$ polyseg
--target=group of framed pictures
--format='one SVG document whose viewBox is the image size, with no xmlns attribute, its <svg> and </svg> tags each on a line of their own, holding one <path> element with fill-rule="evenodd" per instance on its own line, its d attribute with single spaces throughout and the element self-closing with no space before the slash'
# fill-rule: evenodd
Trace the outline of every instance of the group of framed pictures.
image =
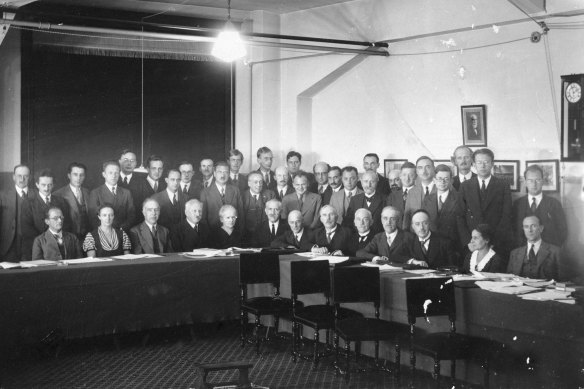
<svg viewBox="0 0 584 389">
<path fill-rule="evenodd" d="M 520 160 L 495 160 L 493 166 L 492 174 L 497 177 L 509 182 L 511 191 L 516 192 L 520 191 L 520 178 L 523 172 L 520 169 Z M 542 169 L 544 173 L 543 182 L 543 192 L 555 192 L 559 191 L 559 160 L 533 160 L 531 161 L 525 161 L 525 168 L 534 165 L 539 165 Z M 403 163 L 407 162 L 407 159 L 384 159 L 385 177 L 391 170 L 400 169 Z M 451 159 L 434 159 L 435 166 L 439 164 L 444 164 L 450 167 L 453 176 L 457 174 L 457 169 Z"/>
</svg>

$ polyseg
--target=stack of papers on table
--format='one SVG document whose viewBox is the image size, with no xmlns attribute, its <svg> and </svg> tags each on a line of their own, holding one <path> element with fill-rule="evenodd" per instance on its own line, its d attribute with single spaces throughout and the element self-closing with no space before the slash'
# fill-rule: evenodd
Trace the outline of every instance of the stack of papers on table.
<svg viewBox="0 0 584 389">
<path fill-rule="evenodd" d="M 522 294 L 529 293 L 540 290 L 540 289 L 534 287 L 526 286 L 520 281 L 476 281 L 475 283 L 479 288 L 490 291 L 498 293 L 511 294 Z"/>
<path fill-rule="evenodd" d="M 110 258 L 102 258 L 86 257 L 88 258 L 70 259 L 66 260 L 62 260 L 62 262 L 68 265 L 90 263 L 101 262 L 114 261 Z"/>
<path fill-rule="evenodd" d="M 403 267 L 393 266 L 389 264 L 378 264 L 370 262 L 364 262 L 360 264 L 363 266 L 372 267 L 378 267 L 380 272 L 403 272 Z"/>
<path fill-rule="evenodd" d="M 42 266 L 46 266 L 57 265 L 58 263 L 57 261 L 45 260 L 35 260 L 31 261 L 24 261 L 20 262 L 20 266 L 23 268 L 29 268 Z"/>
<path fill-rule="evenodd" d="M 334 264 L 341 263 L 348 260 L 350 258 L 347 256 L 338 256 L 323 255 L 319 256 L 316 256 L 309 259 L 310 260 L 328 260 L 330 264 Z"/>
<path fill-rule="evenodd" d="M 313 253 L 309 252 L 299 252 L 301 253 L 297 253 L 295 254 L 302 257 L 311 258 L 315 256 Z"/>
<path fill-rule="evenodd" d="M 148 258 L 155 258 L 162 257 L 161 255 L 153 254 L 124 254 L 126 255 L 113 256 L 112 258 L 116 259 L 127 260 L 137 259 Z"/>
<path fill-rule="evenodd" d="M 527 300 L 548 301 L 557 301 L 569 303 L 575 303 L 575 300 L 569 296 L 572 292 L 563 291 L 552 289 L 547 289 L 542 291 L 519 296 L 523 299 Z"/>
<path fill-rule="evenodd" d="M 209 257 L 220 256 L 225 256 L 226 254 L 224 250 L 212 249 L 206 248 L 203 248 L 199 249 L 195 249 L 191 252 L 185 252 L 181 254 L 188 257 L 199 258 Z"/>
<path fill-rule="evenodd" d="M 8 262 L 0 262 L 0 268 L 5 269 L 16 268 L 16 267 L 20 268 L 21 267 L 20 263 Z"/>
</svg>

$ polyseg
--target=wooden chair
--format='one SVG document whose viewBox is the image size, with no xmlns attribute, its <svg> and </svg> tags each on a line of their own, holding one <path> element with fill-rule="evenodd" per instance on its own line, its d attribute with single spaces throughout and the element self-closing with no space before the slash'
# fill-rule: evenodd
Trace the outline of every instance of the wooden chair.
<svg viewBox="0 0 584 389">
<path fill-rule="evenodd" d="M 409 337 L 409 329 L 408 325 L 380 319 L 379 309 L 380 305 L 380 277 L 379 268 L 356 266 L 335 268 L 333 272 L 333 288 L 332 293 L 335 310 L 335 363 L 338 373 L 344 374 L 347 382 L 350 378 L 350 342 L 375 341 L 375 357 L 374 368 L 380 370 L 387 370 L 379 364 L 379 341 L 392 341 L 395 347 L 395 374 L 399 376 L 400 356 L 400 342 Z M 360 303 L 367 302 L 373 303 L 375 312 L 373 317 L 353 317 L 345 319 L 340 318 L 340 304 L 347 303 Z M 344 371 L 339 363 L 339 337 L 345 341 L 346 365 Z M 359 355 L 356 346 L 355 360 L 357 363 Z"/>
<path fill-rule="evenodd" d="M 293 360 L 295 363 L 298 357 L 313 361 L 313 370 L 317 367 L 319 360 L 325 353 L 318 353 L 319 341 L 319 330 L 326 330 L 326 345 L 329 346 L 330 330 L 334 328 L 335 318 L 334 308 L 330 303 L 330 269 L 328 260 L 320 260 L 318 261 L 295 261 L 291 262 L 291 287 L 293 314 L 292 319 L 293 324 L 292 349 Z M 312 357 L 302 354 L 298 349 L 299 330 L 301 325 L 307 326 L 314 329 L 314 338 L 313 353 Z M 299 307 L 298 300 L 298 295 L 311 294 L 318 294 L 324 294 L 326 302 L 321 304 Z M 340 307 L 339 313 L 339 317 L 343 318 L 354 317 L 362 317 L 361 313 Z"/>
</svg>

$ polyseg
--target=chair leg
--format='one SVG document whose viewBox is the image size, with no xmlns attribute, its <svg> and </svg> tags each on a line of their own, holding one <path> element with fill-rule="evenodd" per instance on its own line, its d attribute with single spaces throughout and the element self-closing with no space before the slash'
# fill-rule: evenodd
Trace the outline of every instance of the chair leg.
<svg viewBox="0 0 584 389">
<path fill-rule="evenodd" d="M 400 346 L 399 342 L 396 342 L 395 347 L 395 376 L 398 377 L 400 376 L 401 363 L 400 361 L 401 357 L 401 353 Z"/>
<path fill-rule="evenodd" d="M 345 381 L 348 382 L 349 382 L 350 376 L 350 342 L 349 340 L 345 340 L 346 363 L 346 372 Z"/>
<path fill-rule="evenodd" d="M 319 337 L 319 331 L 318 327 L 315 327 L 314 332 L 314 346 L 313 365 L 313 369 L 316 369 L 319 361 L 318 355 Z"/>
<path fill-rule="evenodd" d="M 489 365 L 488 360 L 485 360 L 483 364 L 484 374 L 484 387 L 487 389 L 488 389 L 490 385 L 489 378 L 490 380 L 489 373 Z"/>
<path fill-rule="evenodd" d="M 336 374 L 338 374 L 340 365 L 339 364 L 339 337 L 337 333 L 335 331 L 334 336 L 333 342 L 334 344 L 335 356 L 335 360 Z"/>
<path fill-rule="evenodd" d="M 247 327 L 246 313 L 242 310 L 240 310 L 240 315 L 241 333 L 240 337 L 241 343 L 241 347 L 244 347 L 246 342 L 246 325 Z"/>
<path fill-rule="evenodd" d="M 434 371 L 432 375 L 434 380 L 438 381 L 440 374 L 440 360 L 439 360 L 435 358 L 434 361 Z"/>
<path fill-rule="evenodd" d="M 451 380 L 453 387 L 456 379 L 456 360 L 451 360 Z"/>
<path fill-rule="evenodd" d="M 278 334 L 279 324 L 279 316 L 275 316 L 274 325 L 274 334 L 277 339 L 279 332 Z"/>
<path fill-rule="evenodd" d="M 260 322 L 260 317 L 261 316 L 257 315 L 255 317 L 255 332 L 256 350 L 256 354 L 259 355 L 260 353 L 260 342 L 261 340 L 259 334 L 261 325 Z"/>
<path fill-rule="evenodd" d="M 296 343 L 297 325 L 297 324 L 293 317 L 292 326 L 292 356 L 293 362 L 297 362 L 297 352 L 296 347 L 297 347 Z"/>
<path fill-rule="evenodd" d="M 375 352 L 374 363 L 376 367 L 379 366 L 379 341 L 377 340 L 375 340 Z"/>
</svg>

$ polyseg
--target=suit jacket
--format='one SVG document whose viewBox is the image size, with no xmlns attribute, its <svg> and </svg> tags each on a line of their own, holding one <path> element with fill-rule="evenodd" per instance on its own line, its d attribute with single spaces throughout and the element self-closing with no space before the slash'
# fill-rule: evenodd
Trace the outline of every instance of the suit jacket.
<svg viewBox="0 0 584 389">
<path fill-rule="evenodd" d="M 63 231 L 62 234 L 65 257 L 62 256 L 58 246 L 58 242 L 51 232 L 47 228 L 47 231 L 38 236 L 34 239 L 32 251 L 32 260 L 52 260 L 75 259 L 84 257 L 80 241 L 77 238 L 73 233 Z"/>
<path fill-rule="evenodd" d="M 249 189 L 247 189 L 241 194 L 244 212 L 245 224 L 243 229 L 246 240 L 251 244 L 251 238 L 260 224 L 267 220 L 267 216 L 265 213 L 265 204 L 276 196 L 272 190 L 265 189 L 259 194 L 257 202 L 254 199 Z"/>
<path fill-rule="evenodd" d="M 248 241 L 249 241 L 250 247 L 270 247 L 273 240 L 274 240 L 283 235 L 286 231 L 290 230 L 288 223 L 284 220 L 280 219 L 276 231 L 275 237 L 273 239 L 271 232 L 270 222 L 267 219 L 263 221 L 257 227 L 253 234 Z"/>
<path fill-rule="evenodd" d="M 179 252 L 186 252 L 191 251 L 197 248 L 207 248 L 211 246 L 210 235 L 210 228 L 204 223 L 200 222 L 198 225 L 198 231 L 191 227 L 186 219 L 172 226 L 170 235 L 173 249 Z"/>
<path fill-rule="evenodd" d="M 144 217 L 142 213 L 142 205 L 144 200 L 148 198 L 153 196 L 155 193 L 152 187 L 147 179 L 148 175 L 144 176 L 140 176 L 137 180 L 137 186 L 138 186 L 136 195 L 133 197 L 135 208 L 135 217 L 134 222 L 139 223 L 143 221 Z M 156 193 L 163 192 L 166 188 L 166 182 L 162 178 L 158 180 L 158 187 Z"/>
<path fill-rule="evenodd" d="M 302 209 L 299 209 L 298 198 L 297 194 L 295 192 L 285 196 L 282 202 L 282 219 L 287 219 L 288 214 L 293 210 L 300 210 L 303 217 L 303 226 L 309 228 L 315 228 L 319 222 L 319 213 L 321 206 L 321 197 L 317 194 L 306 191 L 304 194 Z"/>
<path fill-rule="evenodd" d="M 21 260 L 21 255 L 22 233 L 21 229 L 22 215 L 22 208 L 25 201 L 18 195 L 14 185 L 7 189 L 0 191 L 0 258 L 4 259 L 6 255 L 14 243 L 16 245 L 15 249 L 14 258 L 5 258 L 12 260 Z M 33 192 L 30 187 L 28 196 L 34 196 Z"/>
<path fill-rule="evenodd" d="M 462 245 L 470 241 L 472 230 L 479 224 L 484 223 L 489 224 L 495 232 L 494 237 L 494 244 L 498 252 L 504 259 L 507 258 L 512 241 L 511 214 L 512 209 L 510 188 L 506 182 L 496 177 L 492 176 L 488 187 L 487 188 L 486 200 L 482 203 L 480 197 L 480 189 L 478 177 L 471 178 L 461 184 L 458 199 L 458 207 L 459 211 L 457 219 L 458 229 Z"/>
<path fill-rule="evenodd" d="M 248 177 L 246 174 L 238 173 L 237 182 L 233 181 L 230 175 L 227 183 L 235 186 L 239 189 L 241 193 L 248 189 L 248 182 L 247 184 Z"/>
<path fill-rule="evenodd" d="M 289 184 L 286 188 L 286 190 L 283 194 L 285 195 L 284 196 L 280 196 L 280 194 L 277 189 L 277 185 L 271 190 L 273 190 L 277 199 L 281 202 L 283 201 L 283 197 L 289 194 L 291 194 L 295 193 L 295 189 L 291 186 Z"/>
<path fill-rule="evenodd" d="M 224 229 L 219 226 L 217 226 L 211 230 L 212 242 L 212 247 L 219 249 L 226 249 L 232 247 L 242 247 L 242 234 L 237 226 L 234 230 L 230 236 Z"/>
<path fill-rule="evenodd" d="M 373 223 L 371 229 L 375 234 L 384 230 L 381 223 L 381 213 L 385 205 L 386 196 L 381 193 L 376 192 L 370 206 L 368 208 L 366 200 L 365 193 L 358 194 L 352 197 L 347 211 L 342 223 L 345 226 L 354 229 L 354 216 L 356 211 L 361 208 L 367 209 L 372 213 Z"/>
<path fill-rule="evenodd" d="M 564 211 L 560 202 L 554 198 L 544 195 L 535 213 L 544 227 L 544 229 L 541 235 L 542 240 L 556 246 L 561 247 L 567 238 L 568 232 L 566 219 Z M 515 241 L 515 246 L 518 247 L 526 244 L 526 240 L 522 226 L 523 219 L 528 216 L 533 214 L 530 207 L 529 200 L 529 196 L 525 196 L 518 199 L 513 203 L 512 218 L 512 224 L 514 229 Z"/>
<path fill-rule="evenodd" d="M 196 179 L 192 179 L 189 185 L 188 192 L 187 190 L 186 197 L 186 201 L 193 199 L 197 199 L 200 200 L 201 193 L 203 189 L 203 185 L 202 182 Z M 181 182 L 180 186 L 180 190 L 182 193 L 182 189 L 184 184 Z"/>
<path fill-rule="evenodd" d="M 407 231 L 398 229 L 398 232 L 390 247 L 387 242 L 387 237 L 385 232 L 381 232 L 375 235 L 369 244 L 364 248 L 357 251 L 356 256 L 371 259 L 376 256 L 384 256 L 394 263 L 405 263 L 411 258 L 409 251 L 410 242 L 415 239 L 415 235 Z"/>
<path fill-rule="evenodd" d="M 118 186 L 123 188 L 129 190 L 132 196 L 133 202 L 136 209 L 136 212 L 140 214 L 138 218 L 143 217 L 141 212 L 143 200 L 141 191 L 142 185 L 142 181 L 146 179 L 147 174 L 143 173 L 133 172 L 132 177 L 128 184 L 124 184 L 121 174 L 118 182 Z"/>
<path fill-rule="evenodd" d="M 558 270 L 560 255 L 560 248 L 544 241 L 543 240 L 536 255 L 536 263 L 531 272 L 527 263 L 528 261 L 527 246 L 522 246 L 511 251 L 507 271 L 509 273 L 525 277 L 540 279 L 558 279 Z"/>
<path fill-rule="evenodd" d="M 337 221 L 339 224 L 343 224 L 343 220 L 346 214 L 346 210 L 344 205 L 345 203 L 346 193 L 344 189 L 339 190 L 339 191 L 332 194 L 329 204 L 337 211 L 338 217 Z M 357 189 L 356 195 L 363 193 L 362 189 Z M 348 205 L 347 208 L 348 210 Z"/>
<path fill-rule="evenodd" d="M 62 211 L 64 216 L 63 227 L 63 231 L 70 231 L 70 221 L 67 202 L 57 195 L 53 194 L 49 197 L 52 198 L 48 206 L 36 191 L 31 195 L 29 191 L 29 195 L 22 205 L 22 227 L 23 247 L 22 258 L 26 260 L 30 259 L 32 255 L 32 248 L 34 240 L 37 236 L 43 233 L 48 227 L 45 222 L 45 212 L 52 206 L 59 207 Z"/>
<path fill-rule="evenodd" d="M 416 183 L 408 192 L 407 198 L 404 207 L 403 221 L 402 228 L 405 230 L 411 230 L 411 219 L 414 212 L 422 208 L 423 208 L 423 202 L 425 197 L 424 186 L 420 183 Z M 430 194 L 437 192 L 436 185 L 434 185 Z"/>
<path fill-rule="evenodd" d="M 72 190 L 70 185 L 67 185 L 54 192 L 54 194 L 59 196 L 64 199 L 68 206 L 70 221 L 71 219 L 71 232 L 75 234 L 79 240 L 83 240 L 90 230 L 88 207 L 89 195 L 89 190 L 84 187 L 80 188 L 83 204 L 80 205 Z"/>
<path fill-rule="evenodd" d="M 186 219 L 185 210 L 185 204 L 187 200 L 184 194 L 179 189 L 177 192 L 177 204 L 173 205 L 166 190 L 165 191 L 156 193 L 151 197 L 159 203 L 160 207 L 160 213 L 158 221 L 158 224 L 162 225 L 169 229 L 174 225 L 178 224 L 182 221 Z"/>
<path fill-rule="evenodd" d="M 376 192 L 381 193 L 386 197 L 387 196 L 391 193 L 391 187 L 387 178 L 382 175 L 378 173 L 377 172 L 378 179 L 378 183 L 376 188 Z M 357 184 L 358 189 L 363 189 L 362 185 L 360 180 Z"/>
<path fill-rule="evenodd" d="M 344 255 L 354 256 L 353 246 L 351 242 L 352 232 L 351 230 L 342 226 L 337 223 L 336 231 L 332 238 L 330 244 L 327 239 L 325 227 L 321 227 L 314 231 L 314 239 L 313 243 L 319 247 L 325 247 L 332 253 L 337 250 L 341 250 Z"/>
<path fill-rule="evenodd" d="M 443 238 L 449 239 L 453 245 L 453 247 L 457 252 L 463 247 L 460 243 L 459 238 L 457 223 L 458 206 L 457 201 L 457 194 L 452 188 L 449 192 L 440 212 L 438 210 L 438 192 L 432 192 L 428 197 L 427 195 L 423 203 L 423 208 L 430 214 L 430 228 L 433 234 L 435 234 Z"/>
<path fill-rule="evenodd" d="M 452 185 L 458 192 L 460 189 L 460 187 L 461 183 L 459 175 L 457 174 L 452 180 Z M 476 177 L 477 177 L 477 174 L 473 172 L 471 178 Z"/>
<path fill-rule="evenodd" d="M 373 239 L 376 234 L 370 230 L 368 234 L 365 237 L 364 241 L 360 243 L 360 236 L 358 232 L 354 231 L 351 236 L 350 241 L 351 251 L 350 251 L 352 256 L 356 255 L 357 251 L 358 251 L 365 248 Z"/>
<path fill-rule="evenodd" d="M 121 228 L 128 231 L 134 222 L 134 216 L 136 212 L 134 206 L 133 198 L 129 190 L 123 188 L 117 187 L 115 197 L 105 184 L 104 184 L 90 191 L 88 206 L 90 223 L 94 229 L 99 226 L 100 222 L 97 216 L 97 211 L 101 205 L 108 203 L 113 206 L 114 212 L 114 220 L 113 224 L 114 228 Z M 141 204 L 138 208 L 142 209 Z"/>
<path fill-rule="evenodd" d="M 213 184 L 201 192 L 201 201 L 203 204 L 203 220 L 205 220 L 211 229 L 220 225 L 219 210 L 224 204 L 230 204 L 236 208 L 238 218 L 237 222 L 239 226 L 245 226 L 245 215 L 241 195 L 238 188 L 232 185 L 227 184 L 225 187 L 225 198 L 224 203 L 216 184 Z"/>
<path fill-rule="evenodd" d="M 258 168 L 257 171 L 258 172 L 264 177 L 264 188 L 266 188 L 275 191 L 276 186 L 277 188 L 277 183 L 275 177 L 275 172 L 271 170 L 270 170 L 269 174 L 270 178 L 269 184 L 268 182 L 266 186 L 266 184 L 264 174 L 261 170 L 261 168 Z"/>
<path fill-rule="evenodd" d="M 403 216 L 405 209 L 405 203 L 403 199 L 403 189 L 398 189 L 400 190 L 392 190 L 392 191 L 389 195 L 386 200 L 386 206 L 392 206 L 398 209 L 402 214 Z M 403 223 L 402 226 L 403 228 Z"/>
<path fill-rule="evenodd" d="M 294 234 L 290 229 L 285 231 L 283 234 L 271 242 L 270 246 L 274 248 L 283 248 L 294 247 L 302 251 L 310 251 L 313 245 L 314 238 L 312 232 L 305 228 L 303 231 L 301 238 L 299 242 L 296 241 Z"/>
<path fill-rule="evenodd" d="M 314 183 L 310 185 L 308 190 L 313 193 L 318 194 L 321 196 L 322 203 L 323 207 L 324 205 L 328 205 L 330 202 L 331 197 L 333 193 L 332 189 L 329 184 L 322 194 L 318 193 L 318 188 L 319 186 L 317 182 L 314 182 Z"/>
<path fill-rule="evenodd" d="M 441 266 L 458 265 L 453 262 L 453 258 L 456 258 L 451 246 L 451 242 L 448 240 L 440 237 L 435 234 L 431 234 L 427 252 L 426 254 L 423 253 L 419 239 L 415 236 L 410 240 L 409 249 L 410 258 L 413 258 L 420 261 L 425 261 L 431 269 L 435 269 Z"/>
<path fill-rule="evenodd" d="M 154 249 L 152 233 L 146 222 L 143 222 L 131 228 L 129 232 L 129 236 L 132 244 L 132 253 L 137 254 L 154 254 Z M 174 252 L 174 251 L 170 237 L 169 230 L 164 226 L 157 224 L 157 238 L 159 243 L 159 247 L 162 253 Z"/>
</svg>

